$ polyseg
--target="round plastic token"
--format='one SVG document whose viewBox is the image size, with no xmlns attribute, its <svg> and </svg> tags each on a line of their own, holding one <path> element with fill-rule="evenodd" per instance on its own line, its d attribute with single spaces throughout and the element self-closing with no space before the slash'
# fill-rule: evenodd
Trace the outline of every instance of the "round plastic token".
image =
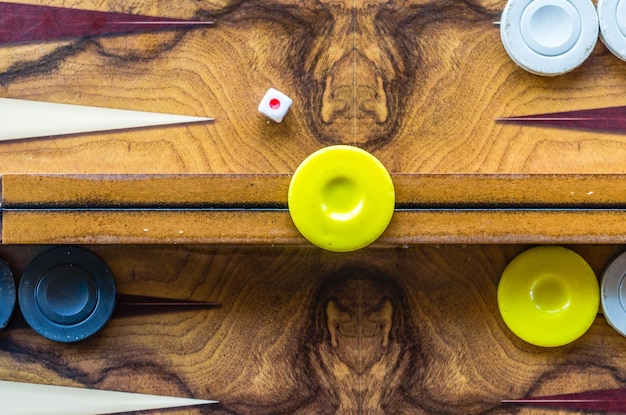
<svg viewBox="0 0 626 415">
<path fill-rule="evenodd" d="M 16 301 L 16 290 L 14 277 L 7 263 L 3 261 L 0 261 L 0 329 L 4 328 L 8 323 L 13 312 Z"/>
<path fill-rule="evenodd" d="M 603 273 L 601 287 L 601 299 L 604 316 L 610 325 L 621 334 L 626 336 L 626 251 L 614 259 L 607 267 Z"/>
<path fill-rule="evenodd" d="M 369 153 L 356 147 L 340 145 L 323 148 L 307 157 L 295 171 L 290 184 L 288 196 L 289 209 L 293 222 L 304 237 L 315 245 L 329 251 L 342 252 L 354 251 L 364 247 L 375 241 L 386 229 L 393 215 L 395 204 L 395 192 L 391 177 L 381 162 Z"/>
<path fill-rule="evenodd" d="M 622 60 L 626 60 L 626 0 L 598 0 L 597 5 L 597 10 L 601 32 L 600 38 L 610 51 Z"/>
<path fill-rule="evenodd" d="M 514 334 L 527 342 L 538 346 L 553 347 L 565 345 L 577 339 L 587 331 L 597 316 L 600 300 L 598 281 L 592 269 L 584 259 L 571 250 L 556 246 L 544 246 L 529 249 L 512 260 L 504 270 L 498 288 L 497 298 L 500 311 L 504 321 Z"/>
<path fill-rule="evenodd" d="M 589 0 L 509 0 L 503 11 L 500 25 L 501 37 L 504 48 L 514 62 L 524 69 L 535 74 L 552 76 L 566 73 L 580 66 L 590 55 L 597 41 L 599 32 L 598 17 L 593 3 Z"/>
<path fill-rule="evenodd" d="M 99 257 L 87 250 L 76 247 L 58 247 L 45 252 L 33 260 L 26 268 L 20 281 L 18 292 L 18 299 L 23 316 L 29 325 L 42 336 L 58 342 L 73 342 L 85 339 L 100 330 L 109 320 L 114 310 L 116 297 L 115 283 L 110 269 Z"/>
</svg>

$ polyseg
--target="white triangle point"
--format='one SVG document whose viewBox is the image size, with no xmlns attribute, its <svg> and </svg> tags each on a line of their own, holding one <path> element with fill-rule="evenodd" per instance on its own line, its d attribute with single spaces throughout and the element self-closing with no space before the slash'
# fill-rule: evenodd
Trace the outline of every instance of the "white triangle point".
<svg viewBox="0 0 626 415">
<path fill-rule="evenodd" d="M 0 397 L 1 407 L 0 412 L 4 415 L 96 415 L 113 414 L 138 411 L 213 404 L 218 401 L 163 396 L 70 387 L 6 381 L 0 381 Z"/>
<path fill-rule="evenodd" d="M 98 107 L 4 98 L 0 98 L 0 140 L 11 140 L 108 131 L 137 128 L 213 121 L 213 118 L 128 110 Z"/>
</svg>

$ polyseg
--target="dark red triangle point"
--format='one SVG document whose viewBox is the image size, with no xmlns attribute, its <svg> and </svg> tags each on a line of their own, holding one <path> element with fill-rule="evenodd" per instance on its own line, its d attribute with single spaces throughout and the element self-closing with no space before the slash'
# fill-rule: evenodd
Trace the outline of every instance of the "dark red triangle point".
<svg viewBox="0 0 626 415">
<path fill-rule="evenodd" d="M 528 125 L 554 127 L 583 129 L 614 133 L 626 133 L 626 106 L 611 107 L 594 109 L 550 113 L 510 117 L 498 118 L 497 121 L 502 122 Z"/>
<path fill-rule="evenodd" d="M 0 44 L 35 42 L 69 38 L 133 33 L 212 24 L 207 22 L 110 12 L 95 11 L 58 7 L 0 2 Z"/>
<path fill-rule="evenodd" d="M 513 404 L 545 408 L 584 411 L 622 413 L 626 413 L 626 389 L 612 389 L 608 390 L 591 391 L 576 393 L 537 397 L 529 397 L 518 399 L 501 401 L 506 404 Z"/>
</svg>

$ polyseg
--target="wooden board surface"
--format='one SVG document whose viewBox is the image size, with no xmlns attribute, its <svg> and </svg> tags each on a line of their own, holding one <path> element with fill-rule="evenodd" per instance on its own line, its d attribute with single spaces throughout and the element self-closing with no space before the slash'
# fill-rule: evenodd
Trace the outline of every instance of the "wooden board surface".
<svg viewBox="0 0 626 415">
<path fill-rule="evenodd" d="M 540 78 L 515 67 L 503 50 L 495 24 L 505 3 L 491 0 L 335 1 L 259 0 L 220 1 L 20 0 L 29 3 L 217 21 L 214 28 L 0 46 L 0 97 L 216 117 L 212 124 L 81 135 L 0 143 L 0 173 L 3 177 L 3 242 L 191 243 L 195 245 L 90 245 L 112 267 L 121 293 L 220 301 L 220 310 L 113 319 L 101 333 L 78 345 L 50 343 L 28 329 L 0 330 L 0 379 L 218 399 L 223 403 L 212 410 L 177 410 L 167 414 L 472 413 L 543 413 L 501 406 L 500 399 L 625 386 L 624 340 L 599 315 L 589 332 L 574 344 L 558 349 L 536 349 L 513 336 L 499 317 L 495 295 L 500 273 L 524 245 L 415 245 L 400 249 L 374 248 L 350 254 L 332 254 L 305 246 L 226 246 L 267 230 L 228 214 L 219 224 L 234 232 L 243 229 L 248 234 L 207 239 L 209 223 L 187 211 L 184 221 L 163 211 L 141 210 L 142 218 L 125 214 L 118 220 L 110 209 L 78 215 L 53 209 L 53 204 L 118 203 L 213 203 L 197 190 L 180 201 L 175 192 L 117 193 L 119 182 L 102 179 L 96 196 L 81 176 L 75 193 L 67 192 L 67 182 L 55 187 L 29 185 L 22 173 L 77 175 L 216 174 L 224 190 L 230 175 L 263 175 L 259 183 L 275 185 L 270 192 L 251 191 L 257 202 L 284 202 L 286 180 L 304 158 L 321 147 L 336 143 L 355 144 L 375 153 L 393 174 L 406 203 L 427 208 L 405 213 L 403 225 L 393 224 L 394 244 L 452 241 L 443 236 L 467 237 L 461 242 L 623 242 L 623 179 L 626 144 L 620 135 L 495 124 L 494 117 L 623 105 L 624 64 L 599 44 L 582 68 L 559 78 Z M 255 111 L 262 94 L 272 85 L 294 98 L 294 105 L 283 124 L 272 124 Z M 496 202 L 515 207 L 560 204 L 566 211 L 431 211 L 426 205 L 487 206 Z M 45 245 L 2 245 L 0 253 L 18 275 Z M 622 246 L 575 246 L 598 274 Z M 265 222 L 269 229 L 286 231 L 285 242 L 301 245 L 283 210 L 277 222 Z M 463 187 L 465 174 L 500 175 Z M 220 192 L 218 200 L 240 204 L 242 193 Z M 174 184 L 191 183 L 205 178 L 186 176 Z M 429 234 L 424 222 L 440 233 Z"/>
<path fill-rule="evenodd" d="M 502 47 L 497 23 L 504 3 L 488 0 L 383 2 L 273 0 L 157 3 L 148 0 L 63 2 L 25 0 L 30 3 L 168 17 L 216 21 L 215 26 L 140 34 L 97 37 L 0 46 L 0 96 L 5 97 L 138 110 L 216 117 L 216 123 L 97 133 L 0 143 L 0 174 L 138 175 L 155 174 L 227 175 L 219 188 L 219 198 L 236 205 L 253 195 L 252 205 L 273 200 L 285 205 L 287 178 L 309 154 L 324 146 L 340 143 L 357 145 L 374 153 L 392 173 L 398 190 L 398 207 L 464 205 L 486 209 L 463 214 L 462 230 L 449 224 L 458 220 L 457 212 L 421 211 L 419 221 L 399 218 L 402 226 L 393 225 L 388 243 L 465 242 L 623 242 L 622 220 L 624 201 L 619 183 L 623 181 L 625 149 L 621 135 L 496 124 L 496 117 L 624 104 L 620 87 L 624 80 L 624 65 L 599 42 L 590 58 L 575 72 L 555 78 L 536 77 L 515 66 Z M 234 217 L 212 219 L 183 237 L 171 233 L 180 217 L 149 213 L 138 221 L 131 214 L 108 231 L 99 224 L 110 223 L 107 212 L 93 218 L 94 213 L 6 212 L 2 238 L 4 243 L 70 242 L 95 243 L 214 243 L 224 237 L 227 243 L 298 243 L 302 240 L 285 215 L 279 220 L 253 217 L 242 221 L 285 225 L 272 240 L 263 226 L 246 239 L 247 227 L 224 233 L 218 229 L 233 229 Z M 255 110 L 262 95 L 272 85 L 294 98 L 294 105 L 282 124 L 271 123 Z M 89 177 L 80 198 L 70 200 L 61 184 L 47 188 L 50 205 L 64 201 L 75 206 L 93 201 L 92 194 L 120 191 L 105 179 L 95 184 Z M 568 212 L 556 218 L 549 209 L 513 218 L 506 212 L 488 210 L 521 205 L 532 210 L 555 204 L 569 208 L 610 208 L 611 212 Z M 205 196 L 198 192 L 179 195 L 158 190 L 150 195 L 132 192 L 119 194 L 154 202 L 192 204 Z M 270 190 L 236 192 L 227 186 L 231 175 L 254 176 Z M 162 231 L 146 238 L 142 227 L 136 229 L 124 223 L 166 221 Z M 185 216 L 186 226 L 203 220 L 192 212 Z M 180 177 L 168 186 L 189 188 L 188 180 Z M 50 223 L 51 234 L 40 233 L 41 223 Z M 3 192 L 13 190 L 5 180 Z M 166 192 L 169 200 L 158 200 Z"/>
<path fill-rule="evenodd" d="M 29 3 L 182 18 L 215 20 L 215 27 L 147 34 L 0 46 L 0 96 L 67 103 L 216 117 L 214 124 L 145 129 L 137 131 L 89 134 L 42 140 L 35 139 L 0 144 L 0 173 L 30 172 L 49 173 L 291 173 L 304 158 L 318 148 L 335 143 L 355 144 L 374 152 L 393 173 L 623 173 L 626 145 L 620 135 L 545 129 L 494 123 L 496 117 L 626 104 L 623 97 L 624 65 L 599 42 L 590 58 L 575 72 L 555 78 L 537 77 L 517 68 L 506 54 L 500 42 L 498 20 L 505 2 L 489 0 L 467 0 L 383 2 L 266 0 L 250 2 L 241 0 L 156 2 L 148 0 L 119 1 L 85 0 L 81 2 L 21 0 Z M 295 103 L 282 125 L 269 122 L 255 110 L 263 94 L 271 85 L 293 97 Z"/>
<path fill-rule="evenodd" d="M 496 291 L 501 272 L 512 258 L 528 247 L 515 245 L 417 246 L 406 249 L 374 249 L 352 254 L 332 254 L 309 248 L 275 248 L 176 246 L 87 246 L 111 266 L 121 293 L 217 301 L 223 304 L 220 309 L 134 317 L 115 317 L 102 331 L 82 343 L 66 345 L 47 341 L 29 329 L 10 328 L 0 332 L 0 379 L 218 399 L 222 404 L 212 410 L 193 409 L 159 412 L 165 414 L 335 414 L 432 413 L 460 414 L 547 413 L 540 410 L 520 410 L 498 404 L 501 399 L 625 386 L 626 366 L 623 357 L 626 339 L 615 332 L 600 314 L 588 332 L 573 344 L 557 348 L 539 348 L 522 342 L 507 329 L 497 310 Z M 574 246 L 599 276 L 611 258 L 624 249 L 619 246 Z M 0 256 L 10 263 L 16 276 L 45 246 L 1 246 Z"/>
<path fill-rule="evenodd" d="M 291 174 L 155 175 L 82 175 L 7 174 L 2 177 L 2 206 L 11 209 L 55 209 L 192 208 L 237 208 L 242 209 L 265 208 L 286 208 Z M 626 205 L 626 175 L 488 175 L 392 174 L 397 209 L 432 208 L 440 207 L 464 209 L 471 208 L 577 208 L 581 209 L 622 208 Z"/>
</svg>

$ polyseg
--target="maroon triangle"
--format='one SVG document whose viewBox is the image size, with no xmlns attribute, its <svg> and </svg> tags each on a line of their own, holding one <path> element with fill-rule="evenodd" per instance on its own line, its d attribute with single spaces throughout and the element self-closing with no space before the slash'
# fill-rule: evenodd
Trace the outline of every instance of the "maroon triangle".
<svg viewBox="0 0 626 415">
<path fill-rule="evenodd" d="M 141 32 L 194 26 L 211 24 L 211 22 L 197 21 L 128 14 L 120 13 L 93 11 L 56 7 L 0 2 L 0 44 L 40 41 L 78 37 Z"/>
<path fill-rule="evenodd" d="M 221 307 L 222 305 L 216 302 L 207 302 L 156 297 L 122 294 L 118 294 L 114 314 L 114 318 L 122 318 L 171 313 L 191 311 L 207 310 Z M 27 329 L 31 327 L 24 318 L 21 312 L 16 312 L 12 317 L 6 329 Z"/>
<path fill-rule="evenodd" d="M 575 128 L 620 133 L 626 133 L 626 106 L 619 106 L 603 108 L 541 114 L 502 118 L 498 118 L 497 121 L 520 124 L 524 124 L 570 128 Z"/>
<path fill-rule="evenodd" d="M 115 317 L 125 317 L 150 314 L 158 314 L 171 312 L 192 311 L 203 310 L 215 308 L 219 308 L 221 304 L 214 302 L 204 302 L 188 300 L 169 299 L 165 298 L 131 295 L 123 294 L 119 294 L 116 302 Z"/>
<path fill-rule="evenodd" d="M 592 391 L 577 393 L 538 397 L 530 397 L 512 400 L 502 400 L 503 403 L 547 408 L 560 409 L 594 411 L 621 413 L 626 413 L 626 389 L 614 389 L 610 390 Z"/>
</svg>

